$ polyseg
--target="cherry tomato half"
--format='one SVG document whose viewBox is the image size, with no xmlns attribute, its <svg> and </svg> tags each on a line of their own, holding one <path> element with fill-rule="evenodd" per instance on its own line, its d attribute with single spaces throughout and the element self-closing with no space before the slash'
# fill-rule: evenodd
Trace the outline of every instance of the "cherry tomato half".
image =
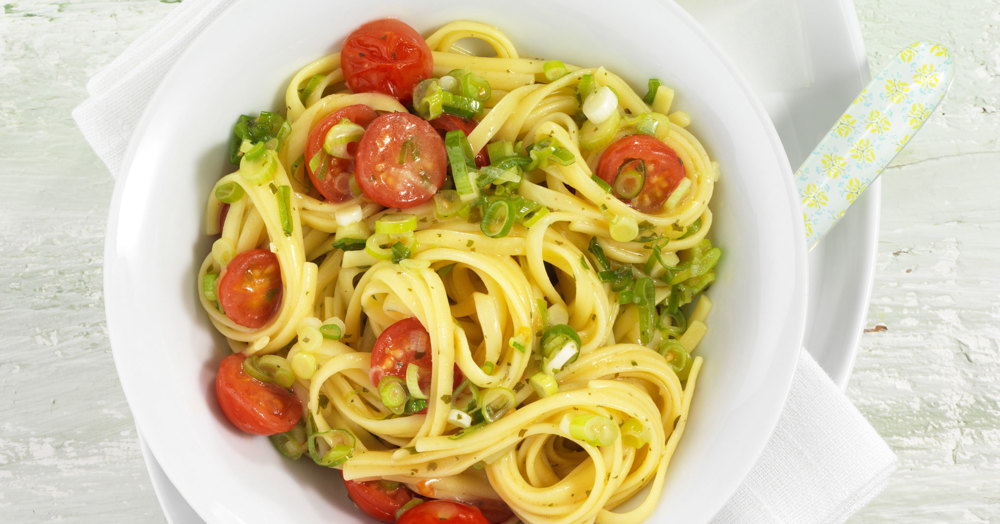
<svg viewBox="0 0 1000 524">
<path fill-rule="evenodd" d="M 474 120 L 461 118 L 450 114 L 444 114 L 439 117 L 429 121 L 432 127 L 438 130 L 442 137 L 449 131 L 460 129 L 468 136 L 476 127 L 478 123 Z M 475 159 L 476 166 L 480 168 L 488 164 L 488 159 L 485 147 L 476 154 Z"/>
<path fill-rule="evenodd" d="M 237 254 L 223 271 L 218 281 L 218 299 L 224 313 L 237 324 L 256 329 L 265 326 L 278 312 L 282 297 L 282 281 L 279 263 L 276 254 L 264 249 L 254 249 Z"/>
<path fill-rule="evenodd" d="M 358 145 L 355 176 L 359 187 L 369 198 L 386 207 L 399 208 L 413 207 L 430 199 L 445 182 L 447 161 L 443 140 L 428 122 L 415 115 L 403 112 L 383 114 L 371 122 Z"/>
<path fill-rule="evenodd" d="M 341 64 L 347 86 L 354 92 L 375 92 L 387 94 L 406 104 L 411 100 L 413 88 L 422 80 L 431 77 L 433 72 L 433 60 L 431 51 L 422 36 L 410 26 L 396 19 L 381 19 L 362 25 L 347 37 L 341 55 Z"/>
<path fill-rule="evenodd" d="M 365 513 L 383 522 L 391 523 L 395 521 L 396 512 L 403 506 L 415 497 L 414 493 L 401 483 L 392 482 L 380 480 L 362 481 L 344 480 L 348 495 L 355 504 Z"/>
<path fill-rule="evenodd" d="M 429 389 L 432 365 L 432 354 L 429 334 L 417 318 L 411 317 L 392 324 L 379 335 L 372 349 L 369 376 L 373 385 L 377 386 L 384 376 L 393 376 L 405 379 L 407 364 L 414 363 L 421 369 L 420 378 L 420 386 L 425 392 Z"/>
<path fill-rule="evenodd" d="M 673 149 L 654 137 L 647 135 L 639 134 L 622 137 L 610 145 L 603 153 L 598 164 L 597 175 L 614 188 L 616 178 L 622 170 L 639 168 L 645 171 L 644 183 L 636 196 L 628 200 L 618 195 L 620 199 L 639 211 L 649 213 L 658 211 L 685 175 L 685 167 Z"/>
<path fill-rule="evenodd" d="M 302 415 L 302 407 L 298 398 L 291 391 L 274 384 L 262 382 L 246 374 L 243 368 L 244 355 L 236 353 L 225 357 L 220 364 L 216 377 L 215 390 L 218 403 L 223 412 L 233 425 L 244 432 L 259 435 L 272 435 L 288 431 L 295 427 Z"/>
<path fill-rule="evenodd" d="M 397 524 L 489 524 L 489 522 L 477 508 L 461 503 L 443 500 L 430 500 L 414 506 L 408 510 L 397 520 Z"/>
<path fill-rule="evenodd" d="M 346 118 L 365 128 L 377 115 L 375 110 L 366 105 L 358 104 L 344 107 L 333 112 L 313 127 L 308 138 L 305 151 L 306 169 L 313 185 L 327 201 L 338 202 L 351 198 L 350 179 L 353 174 L 355 164 L 353 159 L 337 158 L 329 155 L 323 147 L 328 131 Z M 356 151 L 356 143 L 348 144 L 348 152 Z M 316 155 L 321 155 L 314 161 Z"/>
</svg>

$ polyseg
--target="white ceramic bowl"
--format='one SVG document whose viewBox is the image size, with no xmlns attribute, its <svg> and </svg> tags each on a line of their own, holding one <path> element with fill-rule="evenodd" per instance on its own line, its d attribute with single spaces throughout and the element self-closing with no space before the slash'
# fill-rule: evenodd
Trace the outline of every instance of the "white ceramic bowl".
<svg viewBox="0 0 1000 524">
<path fill-rule="evenodd" d="M 275 453 L 266 439 L 242 435 L 221 417 L 213 395 L 214 370 L 226 350 L 197 303 L 195 279 L 198 264 L 211 245 L 202 232 L 205 196 L 226 167 L 225 145 L 238 114 L 279 107 L 288 78 L 302 65 L 340 46 L 344 36 L 361 22 L 387 16 L 399 17 L 425 33 L 446 21 L 467 18 L 491 23 L 506 31 L 524 55 L 559 59 L 581 65 L 605 65 L 641 88 L 649 76 L 659 77 L 678 91 L 676 106 L 691 113 L 694 130 L 723 169 L 712 206 L 715 213 L 714 240 L 725 252 L 711 295 L 716 307 L 709 319 L 710 331 L 699 349 L 706 362 L 693 405 L 689 426 L 670 468 L 665 493 L 653 521 L 696 522 L 708 520 L 732 494 L 758 457 L 778 420 L 791 380 L 805 325 L 806 275 L 804 236 L 791 172 L 780 142 L 765 112 L 732 66 L 687 15 L 672 3 L 644 0 L 614 10 L 605 2 L 507 0 L 502 4 L 464 0 L 341 2 L 240 0 L 190 44 L 153 97 L 130 146 L 125 174 L 116 187 L 109 220 L 105 267 L 106 308 L 115 361 L 138 428 L 164 471 L 191 506 L 208 522 L 347 522 L 364 520 L 345 498 L 338 474 L 305 461 L 291 462 Z"/>
</svg>

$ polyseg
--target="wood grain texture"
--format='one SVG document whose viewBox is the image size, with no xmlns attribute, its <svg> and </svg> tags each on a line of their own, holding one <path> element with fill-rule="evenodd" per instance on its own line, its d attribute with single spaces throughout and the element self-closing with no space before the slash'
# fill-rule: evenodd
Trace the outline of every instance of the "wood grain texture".
<svg viewBox="0 0 1000 524">
<path fill-rule="evenodd" d="M 993 1 L 943 2 L 904 0 L 855 0 L 873 72 L 887 62 L 897 50 L 919 39 L 934 39 L 948 46 L 956 61 L 956 77 L 948 97 L 922 131 L 883 175 L 883 206 L 877 271 L 867 326 L 848 390 L 849 396 L 899 455 L 901 465 L 885 491 L 853 519 L 857 522 L 1000 522 L 1000 292 L 1000 177 L 1000 3 Z"/>
<path fill-rule="evenodd" d="M 165 522 L 143 464 L 132 419 L 118 383 L 108 343 L 102 300 L 102 264 L 105 224 L 113 183 L 74 126 L 69 111 L 85 98 L 85 81 L 174 6 L 156 0 L 46 2 L 8 2 L 0 18 L 0 175 L 5 183 L 0 212 L 0 325 L 4 345 L 0 358 L 0 522 Z M 1000 522 L 1000 213 L 1000 4 L 995 0 L 855 0 L 873 71 L 900 49 L 918 39 L 937 39 L 955 54 L 958 74 L 947 101 L 883 177 L 883 208 L 878 266 L 868 323 L 847 393 L 901 458 L 900 467 L 886 490 L 851 521 L 856 522 Z"/>
</svg>

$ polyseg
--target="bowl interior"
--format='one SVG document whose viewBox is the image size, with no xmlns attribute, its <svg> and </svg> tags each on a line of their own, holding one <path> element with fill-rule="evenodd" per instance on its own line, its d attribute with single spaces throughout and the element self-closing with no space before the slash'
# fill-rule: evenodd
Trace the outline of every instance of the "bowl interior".
<svg viewBox="0 0 1000 524">
<path fill-rule="evenodd" d="M 709 318 L 709 332 L 699 350 L 706 359 L 686 433 L 672 463 L 658 515 L 680 522 L 706 521 L 722 506 L 754 463 L 772 431 L 790 384 L 805 322 L 805 255 L 801 219 L 786 157 L 765 112 L 725 58 L 686 14 L 672 3 L 639 0 L 631 10 L 606 10 L 596 2 L 508 0 L 503 6 L 447 0 L 416 3 L 390 0 L 359 5 L 303 0 L 280 2 L 248 0 L 237 3 L 193 42 L 161 84 L 136 133 L 112 203 L 107 242 L 105 286 L 108 321 L 116 365 L 138 427 L 164 471 L 195 510 L 209 522 L 291 521 L 318 522 L 363 520 L 343 494 L 338 474 L 302 461 L 294 464 L 275 453 L 266 439 L 244 436 L 224 421 L 212 394 L 215 366 L 226 350 L 199 308 L 194 280 L 199 262 L 211 246 L 203 231 L 205 196 L 226 167 L 225 143 L 238 114 L 280 108 L 281 94 L 293 72 L 308 62 L 340 47 L 344 36 L 362 22 L 385 16 L 401 18 L 425 33 L 449 20 L 466 18 L 492 23 L 506 32 L 524 56 L 555 58 L 581 65 L 605 65 L 642 90 L 647 78 L 655 75 L 677 90 L 675 105 L 691 114 L 694 131 L 723 169 L 712 206 L 715 218 L 713 239 L 725 252 L 711 293 L 715 308 Z"/>
</svg>

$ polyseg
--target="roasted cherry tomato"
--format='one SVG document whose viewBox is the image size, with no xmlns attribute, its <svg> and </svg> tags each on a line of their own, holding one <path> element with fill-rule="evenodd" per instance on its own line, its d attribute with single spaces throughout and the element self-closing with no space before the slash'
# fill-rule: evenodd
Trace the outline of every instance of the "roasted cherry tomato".
<svg viewBox="0 0 1000 524">
<path fill-rule="evenodd" d="M 356 158 L 356 181 L 365 195 L 383 206 L 395 208 L 408 208 L 429 200 L 443 184 L 446 176 L 447 160 L 443 140 L 428 122 L 415 115 L 403 112 L 383 114 L 373 120 L 366 130 L 358 146 Z"/>
<path fill-rule="evenodd" d="M 369 375 L 373 385 L 377 386 L 384 376 L 394 376 L 405 380 L 407 364 L 414 363 L 421 369 L 420 378 L 420 386 L 425 392 L 429 389 L 432 365 L 432 354 L 429 334 L 417 318 L 411 317 L 392 324 L 379 335 L 372 349 Z"/>
<path fill-rule="evenodd" d="M 635 188 L 638 194 L 630 198 L 624 198 L 619 194 L 615 195 L 639 211 L 649 213 L 658 211 L 676 187 L 685 176 L 685 167 L 674 150 L 656 138 L 648 135 L 638 134 L 620 138 L 609 146 L 603 153 L 598 164 L 597 175 L 614 188 L 616 179 L 622 172 L 637 171 L 643 173 L 641 189 Z"/>
<path fill-rule="evenodd" d="M 362 25 L 348 36 L 341 53 L 341 64 L 347 85 L 353 92 L 375 92 L 387 94 L 406 104 L 411 100 L 413 88 L 422 80 L 431 77 L 433 72 L 433 60 L 431 51 L 422 36 L 410 26 L 396 19 L 381 19 Z"/>
<path fill-rule="evenodd" d="M 317 124 L 311 131 L 305 149 L 306 168 L 312 184 L 327 201 L 338 202 L 351 198 L 350 181 L 354 171 L 354 160 L 350 158 L 337 158 L 328 154 L 323 146 L 329 130 L 346 118 L 365 128 L 377 115 L 375 110 L 365 105 L 357 104 L 344 107 L 333 112 Z M 356 151 L 357 143 L 348 144 L 348 153 Z"/>
<path fill-rule="evenodd" d="M 444 114 L 439 117 L 429 121 L 432 126 L 439 131 L 442 137 L 449 131 L 459 129 L 463 131 L 467 137 L 476 127 L 477 123 L 475 120 L 465 119 L 449 114 Z M 487 154 L 485 148 L 477 153 L 475 157 L 476 166 L 481 168 L 489 163 Z"/>
<path fill-rule="evenodd" d="M 275 384 L 265 383 L 246 374 L 243 368 L 244 354 L 231 354 L 223 359 L 218 370 L 215 387 L 217 400 L 222 411 L 234 426 L 245 432 L 258 435 L 272 435 L 288 431 L 295 427 L 302 415 L 302 407 L 298 398 L 289 390 Z"/>
<path fill-rule="evenodd" d="M 383 522 L 391 523 L 395 521 L 396 512 L 403 506 L 415 497 L 414 493 L 401 483 L 380 480 L 362 481 L 344 480 L 348 495 L 357 506 L 367 514 Z"/>
<path fill-rule="evenodd" d="M 430 500 L 414 506 L 403 513 L 397 521 L 397 524 L 489 524 L 489 522 L 478 509 L 472 506 L 456 502 L 441 500 Z"/>
<path fill-rule="evenodd" d="M 254 249 L 237 254 L 227 266 L 218 280 L 218 299 L 223 311 L 231 320 L 243 326 L 256 329 L 264 326 L 275 316 L 279 309 L 282 297 L 282 278 L 277 256 L 266 249 Z"/>
</svg>

